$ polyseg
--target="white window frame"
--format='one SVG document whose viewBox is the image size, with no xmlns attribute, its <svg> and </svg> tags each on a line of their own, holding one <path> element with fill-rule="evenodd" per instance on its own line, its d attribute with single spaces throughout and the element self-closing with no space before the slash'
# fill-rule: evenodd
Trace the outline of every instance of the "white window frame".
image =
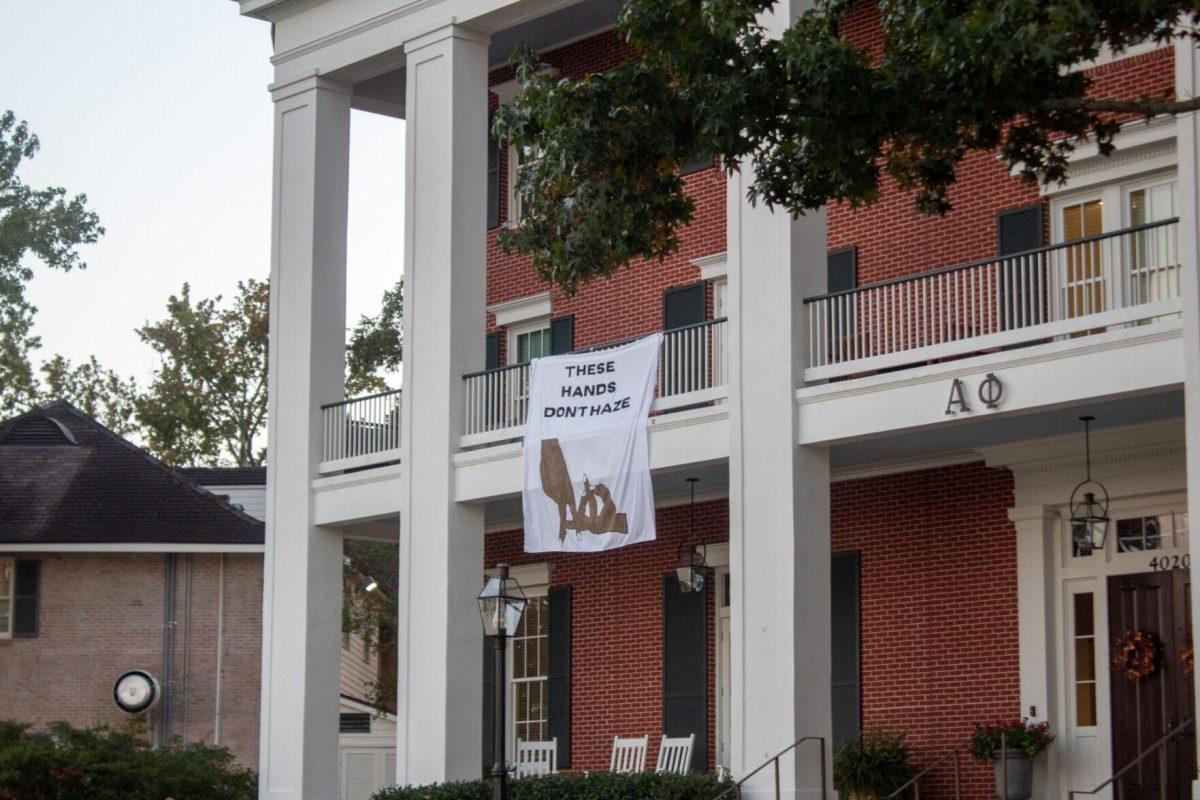
<svg viewBox="0 0 1200 800">
<path fill-rule="evenodd" d="M 549 730 L 549 688 L 548 684 L 549 674 L 549 664 L 545 664 L 545 673 L 538 678 L 519 681 L 515 679 L 515 636 L 510 636 L 506 653 L 506 685 L 505 689 L 506 737 L 506 758 L 511 762 L 515 762 L 517 745 L 516 690 L 518 682 L 527 682 L 542 681 L 546 683 L 544 709 L 547 714 L 544 722 Z M 548 598 L 549 584 L 542 584 L 533 586 L 521 586 L 527 599 Z M 549 626 L 547 618 L 545 636 L 549 637 Z M 546 614 L 549 615 L 548 600 Z"/>
<path fill-rule="evenodd" d="M 5 567 L 9 576 L 8 589 L 7 595 L 0 595 L 0 601 L 7 601 L 7 624 L 4 630 L 0 631 L 0 639 L 12 639 L 15 614 L 15 557 L 0 557 L 0 565 Z"/>
<path fill-rule="evenodd" d="M 521 363 L 517 361 L 518 350 L 517 344 L 519 336 L 543 330 L 549 332 L 550 324 L 550 316 L 537 318 L 517 325 L 508 326 L 506 330 L 507 337 L 506 348 L 506 361 L 509 366 Z"/>
</svg>

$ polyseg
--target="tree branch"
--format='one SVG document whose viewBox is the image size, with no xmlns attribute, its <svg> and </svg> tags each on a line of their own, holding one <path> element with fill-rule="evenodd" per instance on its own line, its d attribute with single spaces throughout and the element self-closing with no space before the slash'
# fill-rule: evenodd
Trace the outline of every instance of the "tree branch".
<svg viewBox="0 0 1200 800">
<path fill-rule="evenodd" d="M 1099 112 L 1134 113 L 1149 116 L 1165 114 L 1174 115 L 1200 110 L 1200 95 L 1183 101 L 1154 100 L 1147 98 L 1136 100 L 1123 100 L 1112 98 L 1087 99 L 1083 98 L 1058 98 L 1043 100 L 1040 107 L 1051 110 L 1079 110 Z"/>
</svg>

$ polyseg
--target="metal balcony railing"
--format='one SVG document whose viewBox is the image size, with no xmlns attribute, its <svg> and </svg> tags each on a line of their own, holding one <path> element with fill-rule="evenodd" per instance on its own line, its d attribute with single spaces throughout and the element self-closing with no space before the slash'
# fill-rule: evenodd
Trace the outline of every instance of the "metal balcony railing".
<svg viewBox="0 0 1200 800">
<path fill-rule="evenodd" d="M 660 353 L 657 386 L 653 410 L 662 411 L 707 403 L 725 396 L 728 371 L 726 340 L 727 320 L 720 318 L 666 331 Z M 521 363 L 465 375 L 466 387 L 465 428 L 461 443 L 464 448 L 521 437 L 528 411 L 530 363 Z M 588 349 L 600 350 L 618 346 L 631 340 L 622 340 Z"/>
<path fill-rule="evenodd" d="M 319 472 L 326 473 L 382 464 L 398 460 L 400 453 L 400 389 L 348 399 L 322 406 L 323 440 L 322 457 Z"/>
<path fill-rule="evenodd" d="M 1146 323 L 1180 313 L 1180 263 L 1177 246 L 1178 219 L 1170 219 L 1009 255 L 974 262 L 806 299 L 810 350 L 806 380 L 846 376 L 1101 330 L 1114 326 Z"/>
</svg>

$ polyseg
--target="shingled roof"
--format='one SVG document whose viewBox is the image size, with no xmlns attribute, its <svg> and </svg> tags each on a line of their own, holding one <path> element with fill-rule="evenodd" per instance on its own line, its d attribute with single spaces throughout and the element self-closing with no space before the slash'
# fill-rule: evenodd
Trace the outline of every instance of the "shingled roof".
<svg viewBox="0 0 1200 800">
<path fill-rule="evenodd" d="M 256 467 L 187 467 L 179 468 L 179 472 L 199 484 L 206 486 L 265 486 L 266 480 L 266 466 Z"/>
<path fill-rule="evenodd" d="M 176 470 L 170 468 L 67 403 L 60 400 L 0 423 L 0 544 L 68 543 L 263 544 L 263 523 L 238 510 Z"/>
</svg>

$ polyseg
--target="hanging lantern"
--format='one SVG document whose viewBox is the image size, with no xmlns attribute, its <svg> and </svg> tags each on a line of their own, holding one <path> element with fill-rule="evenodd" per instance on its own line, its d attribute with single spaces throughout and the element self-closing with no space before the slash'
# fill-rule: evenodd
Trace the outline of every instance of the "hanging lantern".
<svg viewBox="0 0 1200 800">
<path fill-rule="evenodd" d="M 695 541 L 694 508 L 694 497 L 697 478 L 687 478 L 690 485 L 690 531 L 689 536 L 680 546 L 677 559 L 676 574 L 681 591 L 685 593 L 694 592 L 700 592 L 704 590 L 707 570 L 705 559 L 698 546 L 688 543 Z"/>
<path fill-rule="evenodd" d="M 512 635 L 517 629 L 526 604 L 526 597 L 518 582 L 509 576 L 509 568 L 507 564 L 500 564 L 497 568 L 497 575 L 488 580 L 477 599 L 486 636 Z"/>
<path fill-rule="evenodd" d="M 1083 548 L 1094 551 L 1103 549 L 1110 520 L 1108 516 L 1109 496 L 1104 486 L 1091 478 L 1090 449 L 1090 424 L 1095 418 L 1090 416 L 1084 416 L 1079 418 L 1085 425 L 1085 480 L 1076 486 L 1072 493 L 1070 501 L 1070 519 L 1076 544 Z"/>
</svg>

